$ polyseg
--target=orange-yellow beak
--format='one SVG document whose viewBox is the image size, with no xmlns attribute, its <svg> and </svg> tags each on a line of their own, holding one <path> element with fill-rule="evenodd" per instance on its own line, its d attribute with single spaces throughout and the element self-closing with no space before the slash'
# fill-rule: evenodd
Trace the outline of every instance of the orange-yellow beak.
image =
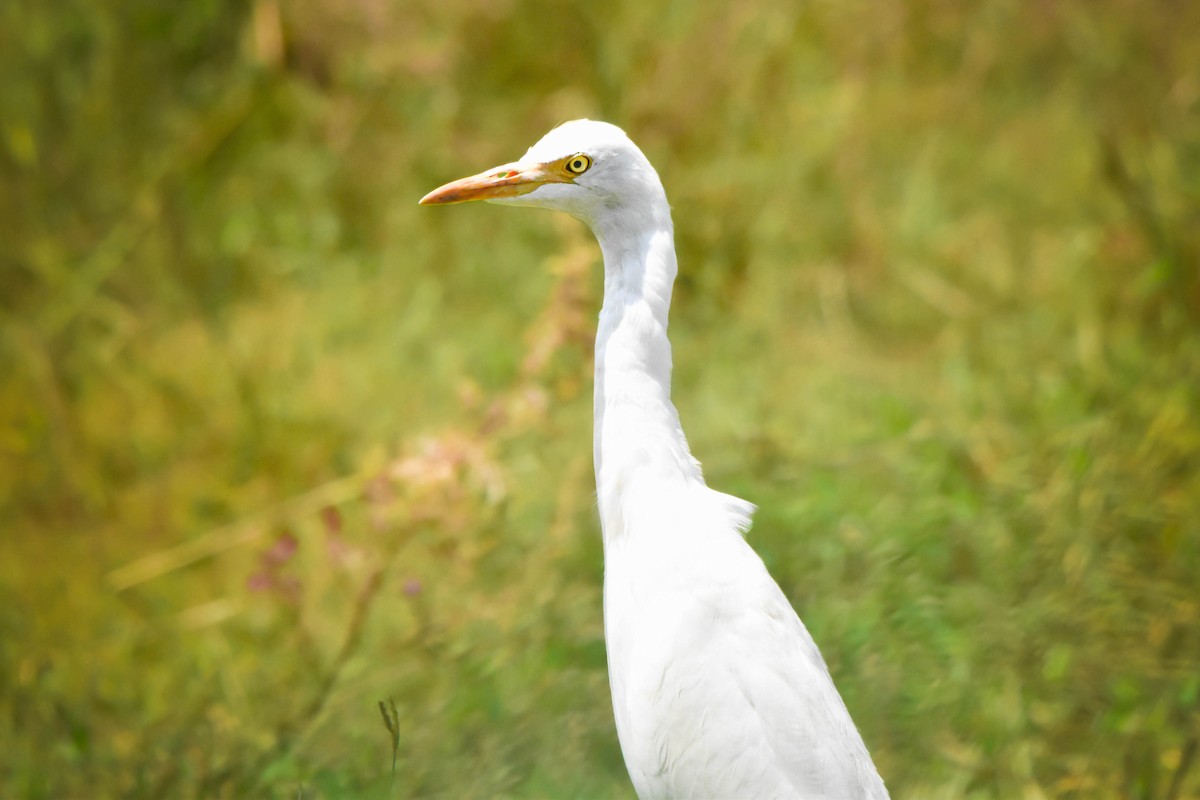
<svg viewBox="0 0 1200 800">
<path fill-rule="evenodd" d="M 430 192 L 418 202 L 423 205 L 446 204 L 511 197 L 526 194 L 548 183 L 567 183 L 570 179 L 544 165 L 535 165 L 512 163 L 493 168 L 477 175 L 460 179 L 444 185 Z"/>
</svg>

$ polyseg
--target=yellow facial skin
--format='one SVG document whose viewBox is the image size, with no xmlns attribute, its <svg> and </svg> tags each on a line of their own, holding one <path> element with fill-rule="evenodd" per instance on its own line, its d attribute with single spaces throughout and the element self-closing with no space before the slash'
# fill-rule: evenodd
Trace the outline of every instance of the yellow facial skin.
<svg viewBox="0 0 1200 800">
<path fill-rule="evenodd" d="M 587 171 L 592 166 L 592 158 L 581 153 L 556 161 L 543 164 L 527 165 L 516 162 L 492 168 L 484 172 L 448 183 L 432 191 L 418 202 L 423 205 L 448 204 L 517 196 L 528 193 L 543 185 L 551 183 L 573 183 L 575 178 Z"/>
</svg>

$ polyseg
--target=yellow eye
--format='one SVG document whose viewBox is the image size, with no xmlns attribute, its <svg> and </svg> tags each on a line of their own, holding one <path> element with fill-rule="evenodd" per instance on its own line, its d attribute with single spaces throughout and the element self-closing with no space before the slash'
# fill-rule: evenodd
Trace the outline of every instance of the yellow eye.
<svg viewBox="0 0 1200 800">
<path fill-rule="evenodd" d="M 577 175 L 581 175 L 589 169 L 592 163 L 591 159 L 587 156 L 583 154 L 578 154 L 568 159 L 565 164 L 565 169 L 572 174 Z"/>
</svg>

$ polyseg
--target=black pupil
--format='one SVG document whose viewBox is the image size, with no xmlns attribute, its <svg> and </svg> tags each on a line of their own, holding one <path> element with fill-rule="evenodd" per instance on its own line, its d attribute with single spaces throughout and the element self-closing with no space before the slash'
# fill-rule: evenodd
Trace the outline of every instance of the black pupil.
<svg viewBox="0 0 1200 800">
<path fill-rule="evenodd" d="M 572 161 L 572 169 L 575 171 L 582 171 L 584 167 L 584 163 L 582 159 L 576 159 Z"/>
</svg>

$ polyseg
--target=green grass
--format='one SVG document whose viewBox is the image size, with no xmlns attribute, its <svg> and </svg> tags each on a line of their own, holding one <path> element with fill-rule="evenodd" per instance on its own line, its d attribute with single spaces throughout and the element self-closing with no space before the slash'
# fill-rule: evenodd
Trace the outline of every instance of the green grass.
<svg viewBox="0 0 1200 800">
<path fill-rule="evenodd" d="M 204 2 L 177 9 L 150 2 L 16 2 L 0 8 L 0 752 L 0 796 L 21 798 L 298 797 L 631 797 L 610 715 L 600 610 L 601 553 L 590 469 L 590 338 L 598 304 L 599 254 L 584 229 L 554 215 L 494 208 L 418 209 L 416 199 L 439 183 L 515 157 L 556 122 L 584 114 L 622 124 L 660 169 L 675 211 L 681 270 L 672 317 L 677 405 L 711 483 L 760 505 L 750 538 L 812 630 L 895 798 L 1200 798 L 1200 122 L 1200 17 L 1192 4 L 1160 2 L 741 4 L 729 9 L 671 4 Z M 395 701 L 395 750 L 378 703 Z"/>
</svg>

